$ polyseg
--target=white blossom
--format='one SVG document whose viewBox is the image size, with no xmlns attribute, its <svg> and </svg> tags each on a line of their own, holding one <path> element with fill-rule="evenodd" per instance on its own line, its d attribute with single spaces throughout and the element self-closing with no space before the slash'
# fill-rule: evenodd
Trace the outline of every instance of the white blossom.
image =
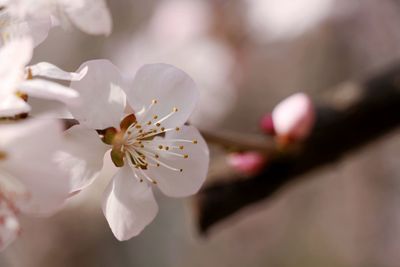
<svg viewBox="0 0 400 267">
<path fill-rule="evenodd" d="M 30 120 L 11 124 L 6 124 L 0 125 L 0 249 L 4 248 L 14 240 L 18 235 L 20 229 L 17 217 L 20 212 L 33 215 L 50 215 L 59 209 L 67 197 L 70 190 L 70 183 L 67 174 L 57 167 L 54 161 L 55 151 L 61 146 L 62 140 L 62 128 L 60 124 L 54 121 L 48 120 Z"/>
<path fill-rule="evenodd" d="M 66 80 L 80 80 L 85 74 L 86 70 L 83 70 L 79 73 L 68 73 L 49 63 L 44 62 L 31 66 L 26 67 L 27 63 L 31 60 L 33 49 L 32 39 L 24 38 L 14 40 L 8 43 L 0 49 L 0 117 L 11 117 L 20 114 L 29 112 L 31 108 L 25 100 L 27 95 L 41 98 L 58 100 L 67 103 L 72 103 L 78 99 L 78 93 L 74 90 L 54 82 L 42 79 L 37 76 L 53 79 Z"/>
<path fill-rule="evenodd" d="M 329 16 L 334 2 L 334 0 L 248 0 L 244 1 L 246 6 L 246 24 L 252 37 L 263 42 L 266 41 L 277 40 L 296 37 L 308 30 L 312 28 L 318 23 Z"/>
<path fill-rule="evenodd" d="M 52 22 L 50 17 L 40 18 L 34 19 L 30 18 L 26 19 L 15 18 L 10 16 L 6 11 L 0 11 L 0 44 L 1 46 L 10 41 L 16 39 L 25 37 L 29 37 L 33 39 L 34 46 L 36 46 L 43 42 L 47 37 L 50 30 L 52 26 Z"/>
<path fill-rule="evenodd" d="M 102 34 L 107 35 L 111 34 L 112 24 L 111 16 L 105 0 L 0 0 L 0 6 L 4 7 L 6 12 L 12 17 L 25 20 L 26 19 L 40 19 L 53 17 L 56 18 L 61 25 L 67 26 L 71 23 L 84 32 L 91 34 Z"/>
<path fill-rule="evenodd" d="M 195 107 L 198 97 L 198 92 L 193 81 L 184 72 L 169 65 L 162 64 L 146 65 L 137 72 L 132 87 L 127 87 L 116 67 L 106 60 L 95 60 L 83 64 L 81 69 L 88 67 L 88 74 L 80 81 L 71 84 L 80 92 L 80 105 L 70 107 L 71 112 L 80 123 L 66 132 L 68 143 L 58 157 L 58 162 L 71 173 L 75 190 L 80 190 L 87 186 L 98 176 L 103 164 L 104 153 L 108 150 L 115 165 L 120 168 L 113 178 L 105 192 L 103 203 L 103 212 L 116 238 L 120 240 L 126 240 L 140 233 L 154 218 L 159 209 L 153 195 L 152 185 L 158 187 L 164 194 L 174 197 L 183 197 L 196 193 L 204 181 L 208 170 L 209 154 L 208 147 L 199 133 L 194 127 L 184 125 Z M 101 139 L 96 131 L 101 133 Z"/>
</svg>

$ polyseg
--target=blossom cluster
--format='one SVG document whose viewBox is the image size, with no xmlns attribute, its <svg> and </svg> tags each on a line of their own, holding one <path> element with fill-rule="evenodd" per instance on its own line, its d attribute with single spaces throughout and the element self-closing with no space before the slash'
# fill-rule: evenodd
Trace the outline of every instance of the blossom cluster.
<svg viewBox="0 0 400 267">
<path fill-rule="evenodd" d="M 0 201 L 0 245 L 2 249 L 14 241 L 21 231 L 18 219 L 20 213 L 36 215 L 50 215 L 62 208 L 68 200 L 91 184 L 99 175 L 102 169 L 104 156 L 108 157 L 118 169 L 104 192 L 102 209 L 112 231 L 118 240 L 127 240 L 139 234 L 156 216 L 159 209 L 152 191 L 157 188 L 167 196 L 176 197 L 185 197 L 196 193 L 206 178 L 209 161 L 209 151 L 206 143 L 196 128 L 186 124 L 198 101 L 199 93 L 194 82 L 184 71 L 167 64 L 157 64 L 145 65 L 138 69 L 132 83 L 126 82 L 117 68 L 108 60 L 98 59 L 85 62 L 76 72 L 67 72 L 48 62 L 30 64 L 35 47 L 46 39 L 50 29 L 57 26 L 68 27 L 74 26 L 86 33 L 107 35 L 111 33 L 112 23 L 110 13 L 104 0 L 0 0 Z M 32 97 L 63 102 L 78 123 L 67 129 L 62 121 L 52 118 L 50 113 L 42 117 L 34 117 L 28 100 Z M 70 83 L 67 87 L 58 81 L 66 81 Z"/>
</svg>

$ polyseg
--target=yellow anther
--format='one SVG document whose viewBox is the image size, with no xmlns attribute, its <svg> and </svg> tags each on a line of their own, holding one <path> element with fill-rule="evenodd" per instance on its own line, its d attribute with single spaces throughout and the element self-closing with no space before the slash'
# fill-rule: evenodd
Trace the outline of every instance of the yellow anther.
<svg viewBox="0 0 400 267">
<path fill-rule="evenodd" d="M 155 99 L 153 99 L 152 102 L 152 104 L 157 104 L 159 102 Z"/>
<path fill-rule="evenodd" d="M 169 147 L 167 146 L 166 145 L 165 150 L 169 150 Z"/>
<path fill-rule="evenodd" d="M 157 128 L 158 127 L 162 125 L 160 123 L 156 123 Z"/>
<path fill-rule="evenodd" d="M 197 144 L 199 142 L 196 140 L 191 141 L 194 143 L 192 144 Z"/>
<path fill-rule="evenodd" d="M 180 148 L 178 149 L 183 150 L 184 148 L 184 146 L 182 145 L 178 147 Z"/>
<path fill-rule="evenodd" d="M 178 112 L 178 108 L 174 107 L 173 110 L 173 112 Z"/>
<path fill-rule="evenodd" d="M 154 117 L 153 115 L 153 118 L 154 120 L 159 118 L 158 117 L 156 114 Z"/>
<path fill-rule="evenodd" d="M 186 153 L 183 157 L 186 159 L 189 157 Z"/>
<path fill-rule="evenodd" d="M 163 149 L 163 146 L 161 145 L 158 146 L 159 149 Z"/>
</svg>

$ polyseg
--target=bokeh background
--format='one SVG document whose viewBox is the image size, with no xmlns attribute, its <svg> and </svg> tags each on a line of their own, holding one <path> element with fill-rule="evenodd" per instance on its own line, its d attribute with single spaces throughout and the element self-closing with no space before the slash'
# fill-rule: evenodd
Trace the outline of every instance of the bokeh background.
<svg viewBox="0 0 400 267">
<path fill-rule="evenodd" d="M 400 59 L 400 1 L 394 0 L 112 0 L 108 1 L 115 27 L 110 37 L 95 37 L 86 35 L 74 29 L 53 29 L 45 42 L 38 47 L 33 62 L 48 61 L 71 71 L 77 69 L 81 63 L 89 59 L 106 58 L 114 62 L 129 80 L 133 78 L 137 69 L 143 64 L 161 62 L 173 64 L 189 73 L 197 83 L 201 92 L 201 101 L 190 122 L 201 128 L 211 131 L 227 130 L 246 133 L 260 134 L 259 119 L 285 97 L 300 90 L 316 98 L 330 88 L 344 81 L 357 79 L 382 70 Z M 66 208 L 52 218 L 23 218 L 23 232 L 19 240 L 0 255 L 0 266 L 21 267 L 59 267 L 152 266 L 195 267 L 199 266 L 350 267 L 398 267 L 400 259 L 400 130 L 395 130 L 371 144 L 349 154 L 339 161 L 310 173 L 302 179 L 285 187 L 271 198 L 250 206 L 214 227 L 207 235 L 200 234 L 197 227 L 196 207 L 192 199 L 171 199 L 157 193 L 160 212 L 153 223 L 147 227 L 141 235 L 121 244 L 113 236 L 101 211 L 102 192 L 115 170 L 106 158 L 103 175 L 94 185 L 67 203 Z M 214 182 L 225 165 L 225 153 L 217 147 L 212 147 L 212 161 L 208 183 Z M 37 111 L 53 108 L 60 114 L 64 112 L 58 105 L 31 100 Z"/>
</svg>

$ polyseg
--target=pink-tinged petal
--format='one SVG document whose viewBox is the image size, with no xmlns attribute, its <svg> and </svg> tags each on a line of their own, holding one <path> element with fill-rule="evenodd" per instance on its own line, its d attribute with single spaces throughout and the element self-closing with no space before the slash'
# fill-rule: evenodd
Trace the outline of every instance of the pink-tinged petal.
<svg viewBox="0 0 400 267">
<path fill-rule="evenodd" d="M 40 76 L 52 79 L 64 80 L 69 81 L 78 81 L 82 79 L 86 74 L 87 72 L 87 68 L 83 68 L 80 72 L 77 73 L 73 72 L 67 72 L 52 64 L 47 62 L 41 62 L 34 65 L 27 67 L 30 71 L 32 76 Z"/>
<path fill-rule="evenodd" d="M 48 215 L 58 210 L 64 202 L 69 192 L 69 180 L 67 174 L 60 169 L 54 160 L 54 156 L 57 149 L 62 146 L 62 127 L 61 123 L 51 120 L 30 120 L 25 122 L 9 125 L 0 126 L 0 150 L 5 151 L 6 155 L 5 159 L 0 162 L 0 169 L 10 176 L 18 180 L 25 188 L 27 193 L 25 198 L 18 200 L 18 208 L 24 212 L 40 215 Z"/>
<path fill-rule="evenodd" d="M 272 114 L 267 114 L 263 116 L 260 122 L 260 126 L 264 133 L 268 135 L 275 135 L 275 129 L 272 117 Z"/>
<path fill-rule="evenodd" d="M 112 21 L 110 12 L 105 1 L 106 0 L 85 0 L 81 6 L 71 7 L 66 9 L 66 12 L 73 23 L 81 30 L 89 34 L 100 35 L 110 35 L 112 30 Z"/>
<path fill-rule="evenodd" d="M 16 216 L 15 212 L 8 202 L 4 200 L 0 200 L 0 251 L 4 249 L 14 241 L 18 236 L 20 232 L 20 227 L 18 219 Z"/>
<path fill-rule="evenodd" d="M 120 169 L 113 178 L 105 192 L 102 208 L 111 229 L 117 239 L 121 241 L 127 240 L 141 233 L 146 226 L 151 222 L 152 222 L 158 212 L 158 207 L 151 188 L 149 184 L 145 182 L 139 182 L 134 176 L 133 172 L 129 167 L 125 166 Z"/>
<path fill-rule="evenodd" d="M 189 126 L 184 126 L 177 132 L 167 133 L 165 139 L 171 147 L 184 145 L 183 151 L 179 149 L 175 150 L 170 149 L 169 151 L 178 153 L 189 156 L 187 158 L 171 155 L 167 152 L 159 152 L 159 159 L 162 163 L 179 170 L 172 170 L 162 165 L 158 167 L 149 166 L 149 169 L 146 171 L 150 177 L 156 181 L 159 188 L 165 195 L 172 197 L 184 197 L 195 194 L 200 188 L 204 182 L 208 173 L 209 159 L 209 150 L 207 145 L 200 133 L 195 127 Z M 196 142 L 176 142 L 175 139 L 182 139 Z M 157 141 L 158 142 L 162 143 L 162 139 Z"/>
<path fill-rule="evenodd" d="M 29 95 L 29 96 L 36 97 L 44 99 L 52 100 L 56 100 L 70 105 L 77 105 L 80 99 L 78 92 L 68 87 L 59 84 L 54 82 L 41 79 L 34 79 L 32 80 L 27 80 L 22 82 L 19 86 L 19 90 Z"/>
<path fill-rule="evenodd" d="M 103 166 L 104 153 L 110 148 L 101 141 L 97 133 L 93 130 L 77 124 L 66 131 L 63 145 L 57 153 L 56 152 L 55 160 L 64 171 L 69 173 L 71 184 L 71 192 L 75 192 L 83 189 L 92 183 L 97 178 L 101 171 Z"/>
<path fill-rule="evenodd" d="M 291 140 L 298 141 L 305 139 L 310 133 L 314 125 L 315 119 L 315 113 L 314 106 L 311 99 L 307 95 L 303 93 L 297 93 L 287 98 L 278 104 L 274 109 L 272 113 L 272 117 L 275 130 L 277 135 L 282 138 Z"/>
<path fill-rule="evenodd" d="M 31 108 L 30 107 L 24 100 L 19 97 L 15 95 L 9 95 L 7 96 L 3 96 L 0 100 L 0 117 L 12 117 L 19 114 L 26 113 L 30 112 Z"/>
<path fill-rule="evenodd" d="M 233 153 L 227 156 L 227 163 L 236 170 L 247 175 L 254 175 L 260 172 L 265 165 L 266 163 L 266 158 L 261 154 L 257 152 L 247 152 L 243 153 Z"/>
<path fill-rule="evenodd" d="M 162 64 L 152 64 L 146 65 L 139 69 L 136 75 L 132 86 L 126 91 L 128 103 L 133 107 L 139 110 L 143 108 L 148 109 L 152 104 L 151 111 L 145 112 L 145 116 L 137 119 L 146 121 L 156 115 L 161 119 L 172 112 L 175 113 L 161 123 L 166 128 L 180 126 L 186 122 L 193 111 L 199 97 L 199 93 L 193 80 L 184 72 L 170 65 Z M 157 100 L 157 104 L 152 105 L 153 100 Z M 142 106 L 137 107 L 137 103 L 141 103 Z M 175 109 L 177 112 L 172 111 Z"/>
<path fill-rule="evenodd" d="M 80 95 L 79 105 L 69 107 L 72 114 L 81 124 L 93 129 L 104 129 L 110 127 L 118 127 L 121 120 L 124 116 L 126 97 L 123 88 L 126 87 L 125 83 L 118 69 L 110 62 L 106 60 L 92 60 L 83 64 L 77 72 L 81 72 L 84 68 L 88 68 L 87 74 L 79 81 L 74 81 L 71 83 L 71 87 L 77 90 Z"/>
</svg>

